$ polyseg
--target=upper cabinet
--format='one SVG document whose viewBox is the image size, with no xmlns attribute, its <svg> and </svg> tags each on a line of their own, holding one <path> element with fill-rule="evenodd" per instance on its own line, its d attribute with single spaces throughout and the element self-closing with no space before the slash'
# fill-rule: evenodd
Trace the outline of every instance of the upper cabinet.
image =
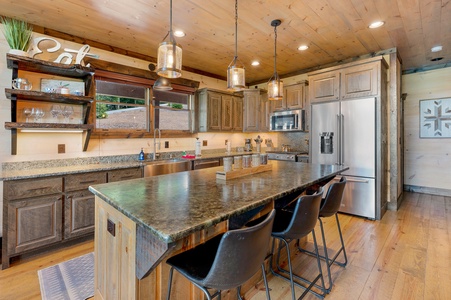
<svg viewBox="0 0 451 300">
<path fill-rule="evenodd" d="M 78 65 L 67 65 L 7 54 L 7 65 L 12 71 L 12 78 L 13 88 L 5 88 L 6 95 L 11 101 L 11 122 L 5 122 L 5 128 L 11 130 L 11 154 L 17 154 L 17 132 L 27 130 L 31 132 L 37 130 L 50 132 L 54 131 L 58 132 L 62 130 L 79 131 L 83 133 L 83 151 L 87 150 L 89 139 L 93 125 L 89 123 L 90 109 L 95 96 L 94 69 Z M 31 86 L 24 86 L 18 83 L 32 76 L 40 85 L 35 83 Z M 69 86 L 77 87 L 70 90 Z"/>
<path fill-rule="evenodd" d="M 313 72 L 309 74 L 309 93 L 311 102 L 317 102 L 341 100 L 371 96 L 376 96 L 380 94 L 381 86 L 380 77 L 381 79 L 381 64 L 386 62 L 380 57 L 370 59 L 335 67 L 333 67 Z"/>
<path fill-rule="evenodd" d="M 243 117 L 243 108 L 242 95 L 235 93 L 230 93 L 214 90 L 204 88 L 199 90 L 196 95 L 196 128 L 199 132 L 222 131 L 242 131 Z"/>
<path fill-rule="evenodd" d="M 272 111 L 286 110 L 297 109 L 302 109 L 306 107 L 308 81 L 304 80 L 295 84 L 286 86 L 284 89 L 284 96 L 282 101 L 272 101 Z"/>
<path fill-rule="evenodd" d="M 267 98 L 267 91 L 260 89 L 247 89 L 243 91 L 244 98 L 243 101 L 243 111 L 244 117 L 243 132 L 262 132 L 269 131 L 269 115 L 271 111 L 271 105 Z"/>
</svg>

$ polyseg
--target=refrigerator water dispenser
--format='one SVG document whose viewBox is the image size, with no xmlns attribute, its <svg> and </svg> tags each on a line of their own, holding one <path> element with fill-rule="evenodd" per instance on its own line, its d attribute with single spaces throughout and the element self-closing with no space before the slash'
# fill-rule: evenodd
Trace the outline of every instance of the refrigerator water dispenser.
<svg viewBox="0 0 451 300">
<path fill-rule="evenodd" d="M 324 132 L 320 133 L 320 153 L 323 154 L 333 154 L 333 139 L 334 133 L 332 132 Z"/>
</svg>

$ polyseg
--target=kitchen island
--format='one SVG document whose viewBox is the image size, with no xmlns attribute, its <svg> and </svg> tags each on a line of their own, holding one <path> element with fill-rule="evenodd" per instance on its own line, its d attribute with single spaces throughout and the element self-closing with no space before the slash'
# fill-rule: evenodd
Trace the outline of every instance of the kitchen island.
<svg viewBox="0 0 451 300">
<path fill-rule="evenodd" d="M 96 299 L 162 299 L 166 298 L 167 267 L 164 261 L 172 255 L 193 247 L 230 228 L 237 228 L 253 217 L 264 213 L 275 206 L 283 205 L 283 201 L 292 195 L 302 193 L 305 189 L 314 185 L 323 185 L 348 167 L 332 165 L 319 165 L 278 161 L 273 161 L 271 171 L 261 173 L 225 181 L 216 179 L 216 171 L 221 171 L 222 167 L 198 170 L 92 186 L 88 189 L 96 195 L 96 227 L 95 242 L 96 272 L 95 277 Z M 190 286 L 188 282 L 177 276 L 174 279 L 173 299 L 201 299 L 201 292 Z"/>
</svg>

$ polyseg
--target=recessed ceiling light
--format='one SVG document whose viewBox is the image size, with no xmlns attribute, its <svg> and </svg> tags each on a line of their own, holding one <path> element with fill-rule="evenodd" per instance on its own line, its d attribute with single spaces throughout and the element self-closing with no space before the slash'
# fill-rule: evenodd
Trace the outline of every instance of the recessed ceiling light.
<svg viewBox="0 0 451 300">
<path fill-rule="evenodd" d="M 259 61 L 252 61 L 251 65 L 253 66 L 257 66 L 260 65 Z"/>
<path fill-rule="evenodd" d="M 174 35 L 177 37 L 184 37 L 186 35 L 183 31 L 179 30 L 175 30 L 177 31 L 174 31 Z"/>
<path fill-rule="evenodd" d="M 380 27 L 386 23 L 382 21 L 377 21 L 372 23 L 368 26 L 368 27 L 372 29 Z"/>
<path fill-rule="evenodd" d="M 298 50 L 303 51 L 308 49 L 309 47 L 306 45 L 302 45 L 298 47 Z"/>
<path fill-rule="evenodd" d="M 440 45 L 436 45 L 438 46 L 435 46 L 431 48 L 431 52 L 438 52 L 442 50 L 442 46 Z"/>
</svg>

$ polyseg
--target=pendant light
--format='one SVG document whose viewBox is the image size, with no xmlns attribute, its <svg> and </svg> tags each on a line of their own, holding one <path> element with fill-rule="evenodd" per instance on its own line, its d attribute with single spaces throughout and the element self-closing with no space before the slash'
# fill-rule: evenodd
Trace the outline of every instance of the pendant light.
<svg viewBox="0 0 451 300">
<path fill-rule="evenodd" d="M 275 42 L 274 45 L 274 72 L 268 83 L 268 100 L 282 100 L 283 98 L 283 83 L 280 79 L 276 69 L 276 61 L 277 53 L 276 55 L 277 33 L 277 26 L 281 25 L 281 20 L 273 20 L 270 25 L 274 27 Z"/>
<path fill-rule="evenodd" d="M 170 0 L 170 28 L 168 33 L 160 44 L 158 49 L 157 68 L 157 74 L 164 77 L 169 78 L 177 78 L 181 76 L 182 58 L 182 49 L 180 45 L 176 43 L 174 35 L 172 29 L 172 0 Z M 168 38 L 168 40 L 165 39 Z"/>
<path fill-rule="evenodd" d="M 227 90 L 233 90 L 237 91 L 241 90 L 245 88 L 245 70 L 243 65 L 239 62 L 237 52 L 237 44 L 238 22 L 237 24 L 238 18 L 238 0 L 236 0 L 235 3 L 235 55 L 233 61 L 229 64 L 227 72 Z"/>
<path fill-rule="evenodd" d="M 167 78 L 163 77 L 159 77 L 155 82 L 153 86 L 153 89 L 156 90 L 166 90 L 164 91 L 172 90 L 171 82 Z"/>
</svg>

